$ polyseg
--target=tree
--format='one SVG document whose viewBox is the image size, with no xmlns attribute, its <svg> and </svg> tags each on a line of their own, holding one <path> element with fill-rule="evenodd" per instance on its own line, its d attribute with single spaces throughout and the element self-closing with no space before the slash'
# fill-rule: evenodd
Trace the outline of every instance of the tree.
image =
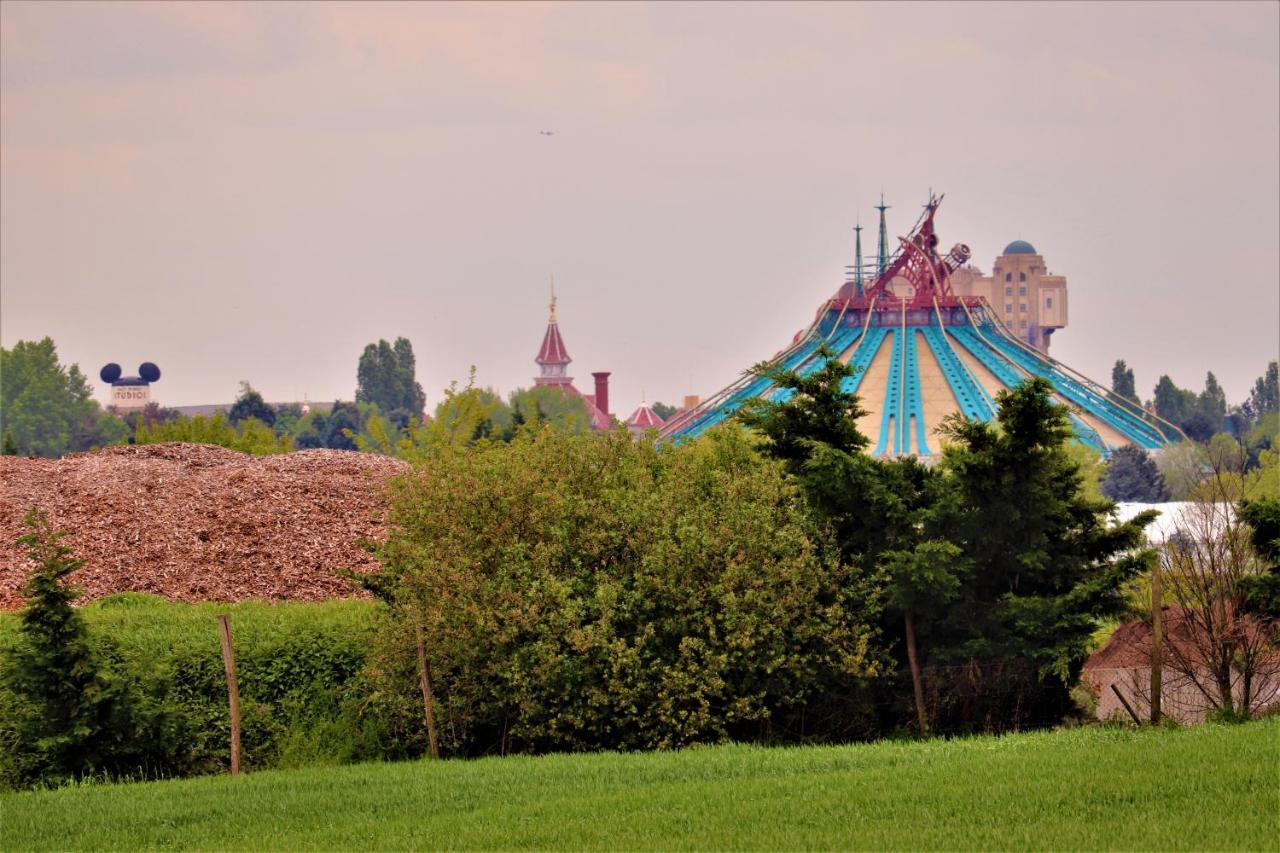
<svg viewBox="0 0 1280 853">
<path fill-rule="evenodd" d="M 1280 412 L 1280 362 L 1272 361 L 1268 365 L 1263 376 L 1257 380 L 1243 408 L 1251 421 L 1256 421 L 1267 414 Z"/>
<path fill-rule="evenodd" d="M 1243 606 L 1246 611 L 1273 620 L 1280 620 L 1280 496 L 1271 496 L 1252 501 L 1242 501 L 1237 509 L 1240 519 L 1249 526 L 1252 547 L 1260 562 L 1261 570 L 1256 576 L 1243 580 Z"/>
<path fill-rule="evenodd" d="M 757 398 L 741 411 L 740 419 L 762 435 L 764 452 L 780 460 L 799 484 L 812 510 L 831 528 L 843 558 L 886 576 L 889 582 L 884 628 L 895 635 L 900 623 L 911 676 L 917 726 L 923 732 L 929 729 L 923 701 L 916 627 L 917 618 L 944 604 L 965 567 L 950 543 L 922 539 L 923 519 L 936 500 L 939 483 L 936 473 L 911 457 L 885 462 L 864 455 L 870 440 L 857 429 L 857 419 L 865 413 L 856 394 L 843 390 L 852 370 L 822 349 L 823 367 L 806 376 L 764 363 L 753 368 L 753 374 L 793 393 L 781 401 Z"/>
<path fill-rule="evenodd" d="M 676 406 L 671 405 L 661 402 L 655 402 L 650 406 L 656 414 L 665 421 L 669 420 L 678 410 Z"/>
<path fill-rule="evenodd" d="M 1156 503 L 1169 500 L 1169 493 L 1163 477 L 1149 453 L 1135 445 L 1128 445 L 1115 450 L 1110 457 L 1106 479 L 1101 487 L 1104 497 L 1117 501 Z"/>
<path fill-rule="evenodd" d="M 1090 649 L 1098 620 L 1121 616 L 1127 605 L 1122 585 L 1148 565 L 1143 529 L 1156 515 L 1144 512 L 1128 523 L 1109 524 L 1110 502 L 1091 499 L 1083 493 L 1080 469 L 1064 449 L 1072 434 L 1068 410 L 1052 402 L 1052 385 L 1039 377 L 998 394 L 995 424 L 950 417 L 941 430 L 949 440 L 939 466 L 946 485 L 926 527 L 930 537 L 955 544 L 970 568 L 949 604 L 927 628 L 934 663 L 966 666 L 964 679 L 980 682 L 971 696 L 996 706 L 990 713 L 1005 726 L 1056 722 L 1071 706 L 1069 692 Z M 985 672 L 1003 673 L 1004 685 L 980 684 Z"/>
<path fill-rule="evenodd" d="M 55 343 L 47 337 L 38 342 L 19 341 L 10 351 L 0 347 L 0 432 L 11 433 L 18 454 L 52 457 L 116 443 L 128 436 L 128 430 L 120 419 L 108 413 L 93 399 L 87 380 L 76 365 L 65 367 L 59 363 Z"/>
<path fill-rule="evenodd" d="M 509 406 L 512 413 L 518 413 L 526 423 L 545 422 L 565 431 L 577 433 L 589 432 L 591 425 L 585 403 L 581 397 L 553 386 L 536 386 L 532 388 L 518 389 L 510 393 Z"/>
<path fill-rule="evenodd" d="M 1112 373 L 1112 390 L 1121 397 L 1128 399 L 1135 403 L 1140 402 L 1135 389 L 1135 380 L 1133 370 L 1127 366 L 1125 360 L 1121 359 L 1115 362 Z"/>
<path fill-rule="evenodd" d="M 9 456 L 14 456 L 18 455 L 17 445 L 11 430 L 7 429 L 4 432 L 3 443 L 0 447 L 0 455 Z"/>
<path fill-rule="evenodd" d="M 1179 632 L 1178 641 L 1165 644 L 1166 672 L 1177 682 L 1193 686 L 1212 708 L 1229 717 L 1247 717 L 1257 712 L 1263 699 L 1259 689 L 1280 677 L 1280 667 L 1274 654 L 1277 637 L 1275 623 L 1251 607 L 1251 594 L 1264 593 L 1271 587 L 1265 562 L 1268 546 L 1255 547 L 1254 536 L 1270 534 L 1270 508 L 1263 506 L 1260 528 L 1254 528 L 1245 520 L 1254 513 L 1236 511 L 1240 498 L 1243 449 L 1234 455 L 1224 452 L 1205 454 L 1211 472 L 1192 490 L 1192 500 L 1178 520 L 1178 529 L 1160 549 L 1161 570 L 1168 597 L 1180 605 L 1178 614 L 1185 627 Z"/>
<path fill-rule="evenodd" d="M 9 688 L 24 702 L 13 727 L 19 731 L 21 781 L 54 783 L 92 773 L 117 771 L 139 757 L 130 746 L 132 725 L 127 699 L 112 681 L 91 646 L 82 618 L 71 605 L 78 594 L 63 579 L 83 565 L 61 541 L 66 534 L 52 528 L 45 513 L 33 508 L 23 518 L 29 532 L 18 539 L 35 567 L 22 591 L 28 602 L 21 615 L 20 642 L 8 650 L 2 672 Z"/>
<path fill-rule="evenodd" d="M 425 409 L 425 393 L 415 377 L 416 362 L 411 343 L 405 337 L 398 337 L 392 345 L 384 339 L 365 347 L 358 364 L 356 402 L 374 404 L 394 422 L 407 425 L 409 418 L 421 418 Z"/>
<path fill-rule="evenodd" d="M 260 393 L 254 389 L 247 381 L 242 381 L 240 385 L 240 393 L 228 413 L 228 418 L 233 425 L 249 418 L 253 418 L 270 427 L 274 425 L 276 416 L 274 408 L 267 404 Z"/>
<path fill-rule="evenodd" d="M 1178 387 L 1168 375 L 1161 375 L 1154 389 L 1154 405 L 1156 413 L 1166 421 L 1180 426 L 1185 419 L 1195 411 L 1198 401 L 1197 396 L 1192 392 Z"/>
<path fill-rule="evenodd" d="M 1227 403 L 1225 393 L 1212 372 L 1207 373 L 1204 391 L 1199 396 L 1198 409 L 1212 425 L 1214 433 L 1222 430 L 1227 412 Z"/>
</svg>

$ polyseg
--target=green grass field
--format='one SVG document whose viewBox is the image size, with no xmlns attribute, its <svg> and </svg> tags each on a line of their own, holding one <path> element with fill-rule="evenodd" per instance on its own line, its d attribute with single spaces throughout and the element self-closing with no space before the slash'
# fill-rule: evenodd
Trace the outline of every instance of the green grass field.
<svg viewBox="0 0 1280 853">
<path fill-rule="evenodd" d="M 702 849 L 748 848 L 1280 850 L 1280 718 L 1246 725 L 1139 731 L 1095 727 L 994 738 L 788 749 L 730 746 L 671 753 L 570 755 L 352 766 L 126 785 L 94 785 L 0 796 L 0 844 L 5 850 L 182 848 L 263 849 L 553 848 Z"/>
</svg>

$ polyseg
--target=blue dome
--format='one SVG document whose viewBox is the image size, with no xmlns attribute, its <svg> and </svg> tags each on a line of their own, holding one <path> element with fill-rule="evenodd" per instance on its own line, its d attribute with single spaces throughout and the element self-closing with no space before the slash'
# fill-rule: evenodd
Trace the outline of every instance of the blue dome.
<svg viewBox="0 0 1280 853">
<path fill-rule="evenodd" d="M 1028 242 L 1021 240 L 1015 240 L 1005 247 L 1003 254 L 1007 255 L 1016 254 L 1038 254 L 1035 248 Z"/>
</svg>

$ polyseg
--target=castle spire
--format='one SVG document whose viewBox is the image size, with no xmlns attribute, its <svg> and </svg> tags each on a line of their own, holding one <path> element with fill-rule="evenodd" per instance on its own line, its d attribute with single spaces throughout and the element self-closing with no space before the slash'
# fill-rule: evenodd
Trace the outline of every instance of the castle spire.
<svg viewBox="0 0 1280 853">
<path fill-rule="evenodd" d="M 566 385 L 572 383 L 572 378 L 567 375 L 567 368 L 572 360 L 569 356 L 559 329 L 556 314 L 556 298 L 554 290 L 554 278 L 552 275 L 548 324 L 535 361 L 539 366 L 539 375 L 535 379 L 535 385 Z"/>
<path fill-rule="evenodd" d="M 862 227 L 859 220 L 854 229 L 856 234 L 855 243 L 855 258 L 854 273 L 855 295 L 860 298 L 863 294 L 863 286 L 864 282 L 862 264 L 863 264 L 862 255 L 861 235 Z"/>
<path fill-rule="evenodd" d="M 882 192 L 880 203 L 876 208 L 879 212 L 879 229 L 877 271 L 877 276 L 883 274 L 887 265 L 888 253 L 887 249 L 888 247 L 887 228 L 885 215 L 885 211 L 890 208 L 884 204 L 884 198 Z"/>
</svg>

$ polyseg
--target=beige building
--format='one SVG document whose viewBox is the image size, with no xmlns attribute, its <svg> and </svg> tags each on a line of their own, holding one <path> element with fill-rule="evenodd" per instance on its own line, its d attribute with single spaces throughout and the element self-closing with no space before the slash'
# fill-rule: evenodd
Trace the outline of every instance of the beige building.
<svg viewBox="0 0 1280 853">
<path fill-rule="evenodd" d="M 1020 339 L 1047 352 L 1051 334 L 1068 323 L 1067 284 L 1064 276 L 1049 274 L 1044 259 L 1029 242 L 1015 239 L 995 261 L 992 274 L 988 276 L 972 265 L 960 269 L 951 275 L 951 287 L 957 295 L 983 296 L 997 315 Z"/>
</svg>

